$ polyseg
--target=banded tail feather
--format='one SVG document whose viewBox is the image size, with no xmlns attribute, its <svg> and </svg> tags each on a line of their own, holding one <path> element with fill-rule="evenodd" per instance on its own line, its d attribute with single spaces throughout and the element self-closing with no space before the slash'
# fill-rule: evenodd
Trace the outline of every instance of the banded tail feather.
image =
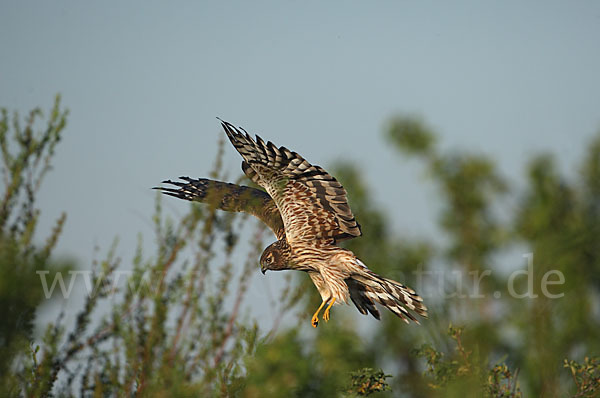
<svg viewBox="0 0 600 398">
<path fill-rule="evenodd" d="M 380 319 L 380 315 L 373 302 L 381 304 L 407 323 L 411 320 L 416 323 L 420 324 L 413 312 L 423 317 L 427 318 L 427 308 L 423 303 L 423 299 L 412 289 L 400 283 L 393 280 L 384 278 L 367 269 L 366 269 L 358 275 L 354 275 L 346 280 L 350 293 L 350 298 L 360 312 L 364 315 L 371 313 L 376 319 Z"/>
</svg>

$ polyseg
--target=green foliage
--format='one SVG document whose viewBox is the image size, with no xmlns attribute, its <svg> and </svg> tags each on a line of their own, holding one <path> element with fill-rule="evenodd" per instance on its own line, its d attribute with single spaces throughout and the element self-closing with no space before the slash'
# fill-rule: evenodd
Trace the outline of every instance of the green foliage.
<svg viewBox="0 0 600 398">
<path fill-rule="evenodd" d="M 322 383 L 326 382 L 315 365 L 318 361 L 318 357 L 311 352 L 306 352 L 305 345 L 295 331 L 291 330 L 277 336 L 273 341 L 259 345 L 253 356 L 247 358 L 247 364 L 248 376 L 245 382 L 243 395 L 247 397 L 279 396 L 286 390 L 290 396 L 309 396 L 316 393 L 322 387 Z"/>
<path fill-rule="evenodd" d="M 518 375 L 518 368 L 513 374 L 505 363 L 495 365 L 488 373 L 486 389 L 489 396 L 492 397 L 512 398 L 513 397 L 517 398 L 522 397 L 522 395 L 517 383 Z"/>
<path fill-rule="evenodd" d="M 350 394 L 354 394 L 360 396 L 367 396 L 377 392 L 390 391 L 391 389 L 385 379 L 393 376 L 387 375 L 380 369 L 376 370 L 369 368 L 364 368 L 351 373 L 351 387 L 349 391 Z"/>
<path fill-rule="evenodd" d="M 579 363 L 573 360 L 569 361 L 565 358 L 564 363 L 564 367 L 569 369 L 573 378 L 576 387 L 576 391 L 573 397 L 596 397 L 600 392 L 600 357 L 591 358 L 585 357 L 583 363 Z"/>
<path fill-rule="evenodd" d="M 416 356 L 426 358 L 427 368 L 427 372 L 434 380 L 428 384 L 434 389 L 439 389 L 445 386 L 451 381 L 455 380 L 460 376 L 470 375 L 472 366 L 469 360 L 469 355 L 465 351 L 460 339 L 460 335 L 463 329 L 455 329 L 450 325 L 448 333 L 456 342 L 456 348 L 452 359 L 445 359 L 444 353 L 436 350 L 429 344 L 424 344 L 419 348 L 414 351 Z"/>
<path fill-rule="evenodd" d="M 69 264 L 51 264 L 50 255 L 56 244 L 66 218 L 65 213 L 59 217 L 53 230 L 42 245 L 37 245 L 35 241 L 39 210 L 36 206 L 36 197 L 44 177 L 51 167 L 50 162 L 65 125 L 68 112 L 60 108 L 60 97 L 56 96 L 54 105 L 49 114 L 46 126 L 42 130 L 38 126 L 38 121 L 43 115 L 41 110 L 37 108 L 30 112 L 22 124 L 21 118 L 16 112 L 11 116 L 6 108 L 1 108 L 0 133 L 0 145 L 2 164 L 3 191 L 0 198 L 0 307 L 2 311 L 3 320 L 0 324 L 0 395 L 14 394 L 18 390 L 16 378 L 10 376 L 10 368 L 17 361 L 22 360 L 29 350 L 29 342 L 32 336 L 35 309 L 43 300 L 42 291 L 30 288 L 38 284 L 39 278 L 35 271 L 63 271 L 68 269 Z"/>
<path fill-rule="evenodd" d="M 41 360 L 34 361 L 32 372 L 40 373 L 44 365 L 35 366 L 35 362 L 50 362 L 55 373 L 65 372 L 81 363 L 86 363 L 77 375 L 81 380 L 80 395 L 203 396 L 223 393 L 227 395 L 236 390 L 242 373 L 241 361 L 249 353 L 254 351 L 257 341 L 257 329 L 255 324 L 242 321 L 241 304 L 245 296 L 249 277 L 256 266 L 255 258 L 260 254 L 262 229 L 256 231 L 243 268 L 235 272 L 232 261 L 238 250 L 236 234 L 245 220 L 235 220 L 228 215 L 204 210 L 196 205 L 176 226 L 162 216 L 161 201 L 157 201 L 155 224 L 157 251 L 155 258 L 144 259 L 140 243 L 131 275 L 119 292 L 114 291 L 118 261 L 111 252 L 93 273 L 92 286 L 101 286 L 91 293 L 77 319 L 77 324 L 58 350 L 45 350 Z M 35 380 L 44 389 L 35 391 L 35 395 L 46 395 L 56 389 L 70 395 L 76 379 L 71 377 L 62 386 Z M 96 327 L 90 322 L 91 316 L 100 306 L 100 302 L 114 299 L 116 293 L 119 299 Z M 215 254 L 221 244 L 225 253 L 224 258 L 218 258 Z M 233 302 L 226 300 L 230 294 L 234 297 Z"/>
<path fill-rule="evenodd" d="M 390 140 L 401 150 L 409 154 L 426 155 L 433 152 L 436 141 L 436 137 L 434 132 L 419 118 L 412 116 L 407 117 L 396 117 L 391 121 L 387 135 Z"/>
<path fill-rule="evenodd" d="M 21 131 L 17 122 L 12 123 L 16 132 L 14 142 L 7 139 L 7 116 L 2 123 L 3 157 L 7 187 L 3 201 L 2 236 L 2 290 L 3 310 L 8 310 L 9 322 L 2 323 L 2 396 L 13 395 L 40 397 L 54 395 L 77 396 L 187 396 L 228 395 L 241 385 L 239 381 L 244 374 L 243 359 L 255 349 L 258 339 L 257 326 L 245 319 L 242 309 L 250 275 L 256 269 L 256 260 L 263 246 L 262 237 L 264 228 L 255 228 L 242 269 L 234 267 L 235 258 L 245 251 L 239 248 L 238 234 L 248 217 L 237 218 L 195 205 L 177 224 L 163 216 L 159 200 L 154 218 L 156 256 L 146 258 L 140 242 L 132 267 L 124 270 L 129 277 L 124 281 L 119 259 L 115 255 L 116 242 L 102 261 L 93 263 L 88 284 L 91 288 L 73 325 L 67 329 L 60 318 L 47 326 L 45 335 L 35 343 L 30 322 L 25 324 L 21 317 L 31 319 L 33 312 L 43 299 L 40 277 L 34 272 L 49 269 L 49 254 L 58 237 L 64 216 L 41 249 L 34 244 L 33 235 L 38 212 L 34 207 L 35 196 L 43 175 L 48 170 L 54 146 L 64 125 L 65 112 L 60 112 L 58 98 L 47 128 L 39 137 L 33 134 L 33 123 L 40 111 L 32 112 L 25 130 Z M 60 269 L 46 278 L 61 277 L 66 269 Z M 23 191 L 22 206 L 15 197 Z M 13 146 L 19 150 L 15 156 L 10 150 Z M 25 287 L 31 295 L 22 294 Z"/>
<path fill-rule="evenodd" d="M 319 333 L 310 337 L 300 337 L 298 330 L 302 330 L 302 325 L 309 324 L 305 318 L 298 323 L 297 329 L 292 329 L 278 335 L 272 340 L 263 341 L 258 347 L 256 352 L 247 361 L 247 376 L 243 396 L 251 397 L 270 396 L 295 396 L 300 397 L 309 396 L 326 397 L 339 395 L 348 389 L 351 373 L 363 365 L 372 363 L 372 359 L 365 355 L 360 337 L 332 320 L 325 326 L 320 325 Z"/>
<path fill-rule="evenodd" d="M 103 259 L 92 264 L 88 286 L 92 286 L 72 327 L 59 320 L 47 326 L 43 336 L 32 336 L 33 313 L 44 300 L 37 271 L 48 271 L 50 280 L 69 269 L 67 264 L 58 264 L 50 257 L 65 219 L 61 216 L 49 238 L 35 237 L 35 228 L 39 213 L 34 200 L 65 125 L 66 115 L 57 101 L 50 114 L 47 128 L 36 134 L 34 125 L 41 112 L 33 110 L 22 129 L 17 114 L 11 119 L 3 109 L 0 133 L 5 186 L 0 209 L 0 300 L 7 319 L 0 328 L 0 395 L 41 396 L 238 396 L 242 397 L 429 396 L 451 397 L 596 396 L 599 388 L 599 353 L 597 299 L 600 295 L 600 135 L 589 144 L 577 178 L 561 176 L 552 155 L 542 153 L 529 163 L 525 184 L 514 184 L 500 174 L 489 156 L 462 152 L 446 153 L 436 146 L 437 134 L 420 119 L 398 117 L 392 121 L 386 137 L 402 152 L 422 163 L 442 205 L 438 220 L 444 240 L 393 234 L 392 218 L 377 203 L 356 165 L 342 161 L 330 170 L 348 190 L 351 206 L 362 227 L 364 236 L 343 243 L 374 271 L 412 286 L 425 297 L 431 317 L 422 321 L 422 326 L 406 325 L 392 314 L 383 313 L 381 322 L 358 315 L 352 307 L 334 307 L 331 319 L 313 330 L 308 321 L 321 300 L 306 274 L 288 272 L 287 285 L 272 306 L 277 315 L 274 325 L 260 327 L 245 312 L 244 302 L 251 274 L 257 272 L 257 260 L 264 246 L 264 228 L 247 222 L 248 217 L 216 211 L 211 206 L 191 205 L 188 213 L 175 220 L 165 216 L 158 198 L 154 218 L 155 242 L 144 248 L 141 239 L 132 264 L 121 264 L 113 245 Z M 211 178 L 222 179 L 222 142 Z M 521 252 L 531 253 L 531 275 L 522 257 Z M 242 240 L 242 229 L 251 238 Z M 129 271 L 124 281 L 121 270 Z"/>
<path fill-rule="evenodd" d="M 518 369 L 514 374 L 505 363 L 497 364 L 493 366 L 481 363 L 473 352 L 465 349 L 461 338 L 465 328 L 457 328 L 450 325 L 447 333 L 455 345 L 454 349 L 448 353 L 448 357 L 442 352 L 438 351 L 427 343 L 415 350 L 415 355 L 426 359 L 427 367 L 425 374 L 431 379 L 429 386 L 434 390 L 444 392 L 443 396 L 478 396 L 516 398 L 522 397 L 517 379 Z"/>
</svg>

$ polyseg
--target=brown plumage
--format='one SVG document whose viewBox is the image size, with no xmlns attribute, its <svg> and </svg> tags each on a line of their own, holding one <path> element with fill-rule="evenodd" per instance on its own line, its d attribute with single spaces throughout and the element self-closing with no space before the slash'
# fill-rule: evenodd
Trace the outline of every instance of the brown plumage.
<svg viewBox="0 0 600 398">
<path fill-rule="evenodd" d="M 269 141 L 265 143 L 258 135 L 255 140 L 244 130 L 222 121 L 222 126 L 231 142 L 243 158 L 242 171 L 255 183 L 264 188 L 266 192 L 254 188 L 205 179 L 180 178 L 185 182 L 163 181 L 178 188 L 157 188 L 166 194 L 183 199 L 208 203 L 221 210 L 250 213 L 263 221 L 273 232 L 278 240 L 265 249 L 260 259 L 263 274 L 268 270 L 298 270 L 307 272 L 321 295 L 323 302 L 312 318 L 312 326 L 317 327 L 319 311 L 328 304 L 323 315 L 324 320 L 329 320 L 329 310 L 333 304 L 346 303 L 351 300 L 362 314 L 370 314 L 380 320 L 380 315 L 374 303 L 382 304 L 407 323 L 411 320 L 418 323 L 413 313 L 426 317 L 427 309 L 418 295 L 411 289 L 398 282 L 381 277 L 370 270 L 350 251 L 336 246 L 336 242 L 360 236 L 361 230 L 348 204 L 346 191 L 337 180 L 320 167 L 311 164 L 298 154 L 283 147 L 277 147 Z"/>
</svg>

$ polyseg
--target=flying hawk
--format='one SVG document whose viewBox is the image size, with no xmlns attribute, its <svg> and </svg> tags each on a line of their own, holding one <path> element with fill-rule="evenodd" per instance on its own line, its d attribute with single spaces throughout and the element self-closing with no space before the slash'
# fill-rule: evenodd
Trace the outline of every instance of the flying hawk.
<svg viewBox="0 0 600 398">
<path fill-rule="evenodd" d="M 162 181 L 178 188 L 157 188 L 165 194 L 191 201 L 210 203 L 225 211 L 244 212 L 254 215 L 267 225 L 277 237 L 277 241 L 268 246 L 261 255 L 260 264 L 263 275 L 267 270 L 298 270 L 307 272 L 322 297 L 322 303 L 311 319 L 312 326 L 317 327 L 321 310 L 327 305 L 322 318 L 328 322 L 330 308 L 335 304 L 353 302 L 360 313 L 380 319 L 380 314 L 374 303 L 383 305 L 407 323 L 411 320 L 419 324 L 412 312 L 426 318 L 427 310 L 422 299 L 410 288 L 400 283 L 380 276 L 373 272 L 350 251 L 336 246 L 337 242 L 361 236 L 361 230 L 348 204 L 346 191 L 338 181 L 319 166 L 312 165 L 297 153 L 264 141 L 257 134 L 255 140 L 243 129 L 237 128 L 225 121 L 220 122 L 230 141 L 243 158 L 242 169 L 248 178 L 265 190 L 206 179 L 179 178 L 184 181 Z"/>
</svg>

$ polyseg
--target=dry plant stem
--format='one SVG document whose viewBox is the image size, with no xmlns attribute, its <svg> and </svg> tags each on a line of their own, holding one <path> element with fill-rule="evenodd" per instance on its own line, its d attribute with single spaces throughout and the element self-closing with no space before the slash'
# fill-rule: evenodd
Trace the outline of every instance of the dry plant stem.
<svg viewBox="0 0 600 398">
<path fill-rule="evenodd" d="M 190 277 L 187 285 L 186 296 L 181 313 L 177 321 L 176 332 L 168 356 L 170 365 L 172 365 L 178 348 L 178 344 L 181 337 L 184 332 L 184 325 L 191 323 L 194 318 L 190 318 L 188 322 L 185 322 L 192 304 L 193 295 L 194 291 L 202 291 L 202 289 L 196 289 L 194 278 Z M 190 276 L 200 273 L 198 280 L 199 287 L 201 287 L 206 277 L 207 271 L 206 267 L 202 267 L 202 260 L 199 258 L 201 253 L 197 253 L 196 260 L 194 267 L 190 273 Z M 209 234 L 206 228 L 203 232 L 201 240 L 200 247 L 206 247 L 208 244 L 208 238 Z M 209 220 L 213 219 L 216 209 L 211 209 L 209 216 Z"/>
<path fill-rule="evenodd" d="M 248 266 L 254 260 L 250 259 L 248 263 L 244 268 L 240 277 L 240 280 L 236 298 L 232 312 L 228 320 L 227 326 L 221 343 L 213 361 L 215 367 L 219 365 L 225 352 L 225 346 L 232 334 L 234 323 L 238 316 L 240 306 L 247 291 L 247 284 L 252 268 Z M 262 229 L 259 228 L 254 235 L 254 247 L 259 248 L 262 241 Z M 253 256 L 254 252 L 249 255 Z"/>
<path fill-rule="evenodd" d="M 114 321 L 113 323 L 88 338 L 83 343 L 75 344 L 67 351 L 64 358 L 58 361 L 55 366 L 53 371 L 53 375 L 55 378 L 60 370 L 67 370 L 66 365 L 70 359 L 85 348 L 92 347 L 96 344 L 109 338 L 115 327 Z M 121 316 L 121 321 L 124 321 L 139 305 L 139 303 L 129 308 L 129 310 Z"/>
<path fill-rule="evenodd" d="M 510 387 L 511 380 L 509 378 L 509 390 L 510 388 L 513 395 L 514 396 L 516 392 L 518 376 L 519 372 L 519 368 L 516 368 L 514 376 L 515 383 L 514 384 L 512 387 L 512 390 Z"/>
<path fill-rule="evenodd" d="M 192 293 L 194 290 L 194 285 L 192 280 L 188 285 L 186 296 L 180 316 L 177 321 L 175 336 L 174 336 L 168 356 L 170 365 L 173 365 L 176 354 L 178 349 L 178 345 L 180 338 L 184 335 L 188 325 L 192 322 L 192 318 L 187 321 L 189 322 L 185 322 L 188 315 L 189 310 L 191 306 L 193 296 Z M 199 278 L 199 284 L 203 283 L 206 277 L 206 270 L 203 270 Z"/>
<path fill-rule="evenodd" d="M 240 306 L 243 298 L 247 290 L 248 270 L 246 266 L 240 278 L 240 282 L 237 293 L 236 298 L 232 312 L 228 320 L 227 326 L 221 344 L 218 349 L 213 362 L 215 367 L 219 365 L 222 359 L 225 350 L 225 346 L 231 335 L 233 330 L 234 323 L 237 318 Z M 254 236 L 256 242 L 261 242 L 261 233 L 260 229 Z"/>
<path fill-rule="evenodd" d="M 233 330 L 233 326 L 238 314 L 240 305 L 245 294 L 245 289 L 239 288 L 237 293 L 236 298 L 232 312 L 229 318 L 223 339 L 221 344 L 215 356 L 214 361 L 214 367 L 218 366 L 222 359 L 225 350 L 225 346 L 228 340 L 231 335 Z"/>
<path fill-rule="evenodd" d="M 195 288 L 195 282 L 194 278 L 190 278 L 187 287 L 186 296 L 181 314 L 177 321 L 175 334 L 167 357 L 170 364 L 173 364 L 178 349 L 179 341 L 185 333 L 185 325 L 192 324 L 196 315 L 193 310 L 189 316 L 193 301 L 195 291 L 202 292 L 201 288 L 208 271 L 199 257 L 199 252 L 194 268 L 189 275 L 193 276 L 201 273 L 198 281 L 200 289 Z M 196 222 L 194 224 L 186 227 L 187 231 L 184 237 L 178 241 L 164 267 L 160 282 L 158 294 L 162 294 L 164 281 L 166 276 L 184 243 L 190 240 L 195 230 Z M 204 226 L 199 244 L 199 248 L 202 252 L 209 253 L 211 242 L 210 236 L 213 230 L 213 221 L 215 216 L 216 208 L 211 207 L 209 212 L 205 220 Z M 142 372 L 139 379 L 137 393 L 141 393 L 145 387 L 145 372 Z M 218 171 L 221 167 L 222 147 L 216 159 L 215 168 L 213 174 L 217 176 Z M 144 353 L 144 363 L 148 363 L 149 352 L 152 348 L 148 344 Z"/>
<path fill-rule="evenodd" d="M 194 267 L 190 273 L 186 292 L 186 296 L 181 313 L 177 321 L 176 330 L 175 334 L 168 356 L 170 365 L 172 365 L 176 355 L 178 348 L 179 341 L 187 328 L 187 325 L 191 324 L 195 317 L 194 311 L 187 322 L 185 322 L 192 304 L 195 291 L 202 292 L 202 288 L 208 271 L 206 266 L 203 267 L 203 262 L 198 252 Z M 203 228 L 199 246 L 203 251 L 207 251 L 210 244 L 209 236 L 212 230 L 212 219 L 213 221 L 217 210 L 215 206 L 210 206 L 208 216 L 206 219 L 205 227 Z M 224 139 L 220 137 L 218 151 L 213 169 L 210 174 L 215 178 L 219 178 L 218 174 L 222 167 L 222 160 L 224 152 Z M 200 273 L 198 280 L 198 287 L 195 286 L 193 276 L 198 274 Z"/>
<path fill-rule="evenodd" d="M 461 341 L 461 334 L 460 332 L 456 334 L 457 348 L 458 349 L 460 354 L 463 359 L 464 363 L 468 365 L 469 363 L 468 359 L 468 355 L 465 351 Z"/>
<path fill-rule="evenodd" d="M 162 296 L 164 291 L 164 281 L 166 278 L 168 272 L 175 261 L 179 252 L 187 241 L 191 238 L 195 228 L 191 227 L 185 227 L 186 231 L 183 237 L 178 239 L 174 245 L 168 258 L 164 264 L 156 295 L 154 296 L 158 297 Z M 153 348 L 150 343 L 152 340 L 150 335 L 143 353 L 144 360 L 141 362 L 145 364 L 149 363 L 150 352 Z M 140 375 L 139 373 L 139 382 L 136 391 L 138 394 L 142 393 L 145 387 L 146 373 L 143 369 Z M 157 317 L 158 315 L 155 311 L 153 322 L 157 322 Z M 135 383 L 135 378 L 131 383 Z M 150 329 L 154 331 L 154 328 Z"/>
</svg>

